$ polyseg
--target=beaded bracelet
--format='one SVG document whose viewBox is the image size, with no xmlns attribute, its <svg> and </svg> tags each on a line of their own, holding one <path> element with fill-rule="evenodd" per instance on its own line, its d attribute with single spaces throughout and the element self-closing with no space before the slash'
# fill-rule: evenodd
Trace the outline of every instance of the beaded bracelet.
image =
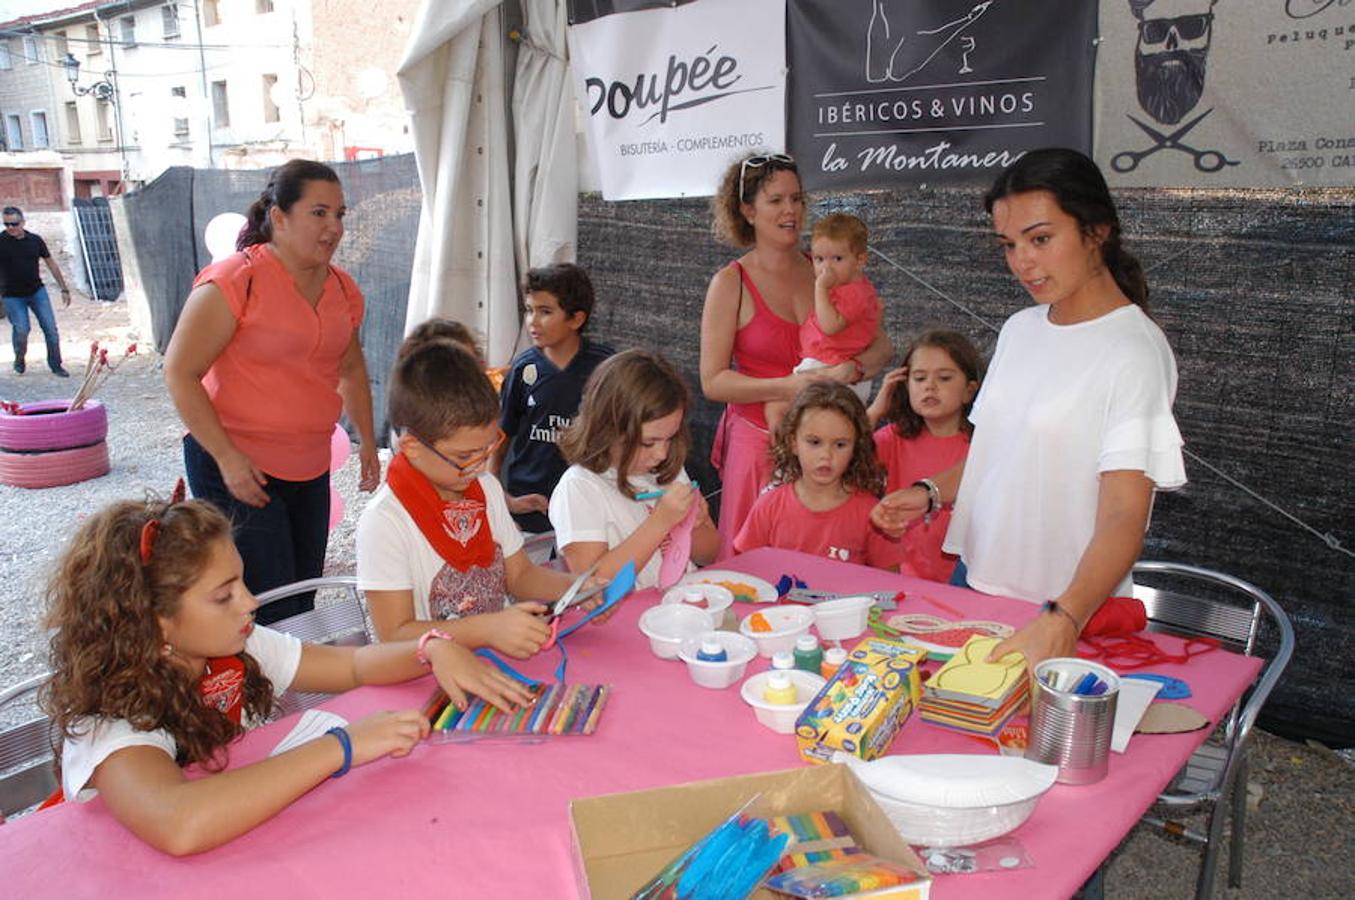
<svg viewBox="0 0 1355 900">
<path fill-rule="evenodd" d="M 1066 618 L 1073 624 L 1075 631 L 1075 635 L 1080 636 L 1082 631 L 1082 626 L 1074 615 L 1067 609 L 1059 604 L 1054 600 L 1047 600 L 1042 606 L 1042 611 L 1056 614 L 1060 614 Z"/>
<path fill-rule="evenodd" d="M 336 726 L 327 730 L 327 734 L 335 736 L 341 745 L 344 755 L 342 766 L 329 777 L 336 778 L 343 776 L 350 770 L 353 756 L 352 744 L 350 736 L 345 728 Z"/>
<path fill-rule="evenodd" d="M 421 636 L 418 642 L 416 652 L 416 658 L 422 665 L 427 666 L 431 665 L 426 652 L 427 643 L 431 640 L 436 639 L 450 641 L 454 641 L 454 637 L 450 634 L 440 629 L 430 629 Z"/>
</svg>

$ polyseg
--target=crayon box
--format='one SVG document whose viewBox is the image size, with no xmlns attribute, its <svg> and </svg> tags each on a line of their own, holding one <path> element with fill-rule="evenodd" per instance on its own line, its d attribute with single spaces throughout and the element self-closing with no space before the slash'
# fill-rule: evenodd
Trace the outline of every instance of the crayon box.
<svg viewBox="0 0 1355 900">
<path fill-rule="evenodd" d="M 855 646 L 844 663 L 797 719 L 795 732 L 801 758 L 810 763 L 828 762 L 835 751 L 841 750 L 864 760 L 871 760 L 883 754 L 920 700 L 921 682 L 918 667 L 927 652 L 904 642 L 869 636 Z"/>
</svg>

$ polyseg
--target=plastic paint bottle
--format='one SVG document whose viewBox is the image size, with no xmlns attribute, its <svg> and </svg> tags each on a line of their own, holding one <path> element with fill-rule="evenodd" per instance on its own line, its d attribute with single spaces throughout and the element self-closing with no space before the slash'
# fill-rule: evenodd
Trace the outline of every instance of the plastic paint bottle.
<svg viewBox="0 0 1355 900">
<path fill-rule="evenodd" d="M 831 679 L 847 658 L 847 651 L 840 647 L 831 647 L 824 650 L 824 657 L 820 674 L 826 679 Z"/>
<path fill-rule="evenodd" d="M 796 688 L 785 671 L 775 670 L 769 673 L 764 689 L 763 698 L 767 703 L 785 705 L 792 705 L 798 702 L 798 698 Z"/>
<path fill-rule="evenodd" d="M 774 670 L 789 670 L 795 668 L 794 657 L 790 651 L 780 651 L 773 655 L 771 661 L 771 668 Z"/>
<path fill-rule="evenodd" d="M 714 662 L 726 662 L 728 658 L 726 650 L 720 642 L 716 640 L 703 640 L 700 645 L 696 657 L 697 661 Z"/>
<path fill-rule="evenodd" d="M 794 662 L 795 668 L 814 673 L 819 675 L 823 662 L 823 652 L 817 640 L 812 634 L 800 635 L 796 640 L 794 650 Z"/>
</svg>

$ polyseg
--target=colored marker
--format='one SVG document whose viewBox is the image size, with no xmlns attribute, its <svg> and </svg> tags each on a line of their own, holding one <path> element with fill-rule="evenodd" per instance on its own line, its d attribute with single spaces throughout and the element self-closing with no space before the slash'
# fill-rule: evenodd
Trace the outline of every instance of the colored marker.
<svg viewBox="0 0 1355 900">
<path fill-rule="evenodd" d="M 1095 673 L 1088 672 L 1078 682 L 1071 693 L 1079 695 L 1084 695 L 1089 694 L 1092 688 L 1094 687 L 1098 680 Z"/>
</svg>

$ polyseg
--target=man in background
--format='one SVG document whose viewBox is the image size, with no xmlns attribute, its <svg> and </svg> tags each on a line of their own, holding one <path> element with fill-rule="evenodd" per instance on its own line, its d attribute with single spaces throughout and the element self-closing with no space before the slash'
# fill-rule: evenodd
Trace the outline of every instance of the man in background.
<svg viewBox="0 0 1355 900">
<path fill-rule="evenodd" d="M 54 311 L 39 273 L 38 260 L 42 258 L 61 290 L 63 307 L 70 307 L 71 294 L 65 278 L 41 237 L 24 229 L 24 216 L 19 208 L 7 205 L 0 213 L 3 229 L 0 239 L 0 275 L 5 312 L 11 322 L 15 372 L 22 375 L 26 369 L 26 354 L 30 325 L 30 311 L 37 319 L 45 337 L 48 366 L 54 375 L 65 378 L 70 376 L 62 364 L 59 336 Z"/>
</svg>

